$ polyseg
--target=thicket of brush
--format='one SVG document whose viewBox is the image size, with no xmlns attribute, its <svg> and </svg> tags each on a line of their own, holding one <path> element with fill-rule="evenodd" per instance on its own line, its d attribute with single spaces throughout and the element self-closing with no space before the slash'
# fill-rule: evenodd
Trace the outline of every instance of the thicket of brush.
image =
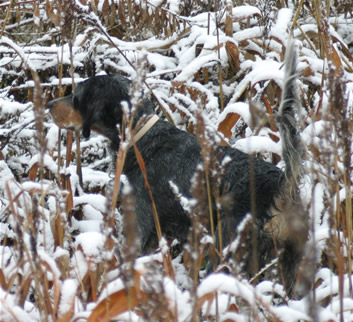
<svg viewBox="0 0 353 322">
<path fill-rule="evenodd" d="M 0 3 L 0 316 L 0 320 L 89 321 L 109 320 L 120 314 L 119 319 L 174 320 L 276 320 L 353 319 L 352 254 L 352 168 L 353 46 L 353 5 L 348 1 L 257 0 L 227 1 L 48 0 L 11 0 Z M 176 125 L 198 136 L 207 161 L 213 144 L 233 144 L 250 136 L 279 142 L 274 116 L 280 100 L 282 82 L 262 69 L 273 61 L 282 65 L 288 36 L 292 31 L 298 45 L 302 132 L 308 151 L 305 162 L 307 173 L 302 183 L 303 197 L 312 225 L 308 248 L 312 262 L 304 263 L 302 269 L 313 271 L 312 291 L 303 299 L 288 299 L 278 281 L 261 281 L 256 276 L 248 282 L 238 274 L 237 265 L 241 265 L 241 254 L 248 249 L 239 243 L 238 255 L 225 264 L 231 272 L 228 276 L 215 274 L 203 279 L 203 249 L 213 241 L 205 235 L 199 215 L 207 201 L 200 198 L 197 204 L 181 200 L 192 216 L 193 229 L 183 257 L 163 245 L 161 252 L 139 259 L 134 228 L 133 200 L 127 193 L 122 201 L 132 209 L 122 219 L 116 207 L 124 150 L 119 150 L 117 170 L 112 174 L 105 140 L 97 135 L 79 143 L 79 134 L 57 130 L 45 113 L 46 102 L 71 91 L 77 81 L 104 71 L 108 73 L 119 72 L 134 79 L 145 78 L 147 83 L 135 82 L 137 93 L 147 84 L 160 114 Z M 252 150 L 259 156 L 281 166 L 280 155 L 275 151 Z M 213 172 L 206 162 L 206 178 L 216 181 L 222 174 Z M 251 118 L 247 119 L 236 102 L 246 102 Z M 197 177 L 201 181 L 205 174 L 200 172 Z M 284 33 L 277 33 L 282 23 Z M 195 188 L 194 195 L 204 195 Z M 250 103 L 257 100 L 261 105 Z"/>
</svg>

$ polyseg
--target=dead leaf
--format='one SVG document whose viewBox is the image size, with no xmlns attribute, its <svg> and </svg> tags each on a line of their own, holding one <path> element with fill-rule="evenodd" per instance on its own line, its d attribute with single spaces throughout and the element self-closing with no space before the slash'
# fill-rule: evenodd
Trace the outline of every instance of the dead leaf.
<svg viewBox="0 0 353 322">
<path fill-rule="evenodd" d="M 93 322 L 108 321 L 112 318 L 126 311 L 134 309 L 140 302 L 146 302 L 148 296 L 140 288 L 140 273 L 136 271 L 134 274 L 134 286 L 127 289 L 123 289 L 116 292 L 110 295 L 99 303 L 88 318 L 87 322 Z"/>
<path fill-rule="evenodd" d="M 232 134 L 231 130 L 240 118 L 240 115 L 236 113 L 228 113 L 224 120 L 218 125 L 218 131 L 222 133 L 225 137 L 229 139 L 230 138 Z"/>
<path fill-rule="evenodd" d="M 34 181 L 35 181 L 37 173 L 37 172 L 39 165 L 38 163 L 34 163 L 32 167 L 30 168 L 28 176 L 29 180 Z"/>
<path fill-rule="evenodd" d="M 240 67 L 239 54 L 239 50 L 236 44 L 230 41 L 227 41 L 225 47 L 228 59 L 229 64 L 232 71 L 236 73 L 237 72 L 239 71 Z"/>
<path fill-rule="evenodd" d="M 57 10 L 57 14 L 54 13 L 54 7 L 52 3 L 48 1 L 46 1 L 46 13 L 52 23 L 57 27 L 60 25 L 60 14 Z"/>
<path fill-rule="evenodd" d="M 5 276 L 2 269 L 0 267 L 0 286 L 4 289 L 6 290 L 7 288 L 7 284 Z"/>
</svg>

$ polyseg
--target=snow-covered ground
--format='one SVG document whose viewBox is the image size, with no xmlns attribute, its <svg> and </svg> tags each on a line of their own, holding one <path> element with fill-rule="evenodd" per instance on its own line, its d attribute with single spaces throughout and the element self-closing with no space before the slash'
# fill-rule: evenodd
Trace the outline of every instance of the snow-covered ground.
<svg viewBox="0 0 353 322">
<path fill-rule="evenodd" d="M 54 1 L 29 2 L 20 9 L 15 20 L 5 22 L 6 11 L 11 1 L 0 4 L 0 24 L 5 28 L 0 40 L 0 321 L 70 320 L 75 321 L 96 320 L 119 315 L 118 320 L 172 320 L 213 319 L 225 321 L 280 320 L 353 321 L 352 236 L 351 147 L 353 93 L 353 17 L 333 8 L 321 28 L 306 6 L 302 7 L 298 17 L 292 0 L 287 8 L 259 6 L 247 4 L 232 7 L 231 35 L 225 33 L 227 23 L 224 0 L 211 13 L 192 5 L 190 16 L 182 16 L 183 1 L 126 1 L 118 0 L 72 1 L 70 9 L 76 24 L 76 34 L 68 32 L 67 12 Z M 161 252 L 136 259 L 135 248 L 121 237 L 121 214 L 110 209 L 114 178 L 106 139 L 96 134 L 80 143 L 83 179 L 82 188 L 76 171 L 76 144 L 74 139 L 69 166 L 64 166 L 68 144 L 66 130 L 58 137 L 58 129 L 47 114 L 42 121 L 46 147 L 41 155 L 35 119 L 47 100 L 58 95 L 59 86 L 70 89 L 73 80 L 77 83 L 91 75 L 120 72 L 133 80 L 145 64 L 146 81 L 158 103 L 157 113 L 162 117 L 169 117 L 180 129 L 192 131 L 200 111 L 210 137 L 214 137 L 248 153 L 255 153 L 282 168 L 281 143 L 277 128 L 269 120 L 278 106 L 283 80 L 283 60 L 286 44 L 292 32 L 298 52 L 298 85 L 302 102 L 299 118 L 303 140 L 308 150 L 305 161 L 306 173 L 300 189 L 312 226 L 306 250 L 313 263 L 303 263 L 302 270 L 316 268 L 312 288 L 306 297 L 289 299 L 278 281 L 265 280 L 256 285 L 238 276 L 216 273 L 194 281 L 180 255 L 173 259 L 173 273 L 168 268 L 164 244 Z M 35 75 L 39 75 L 43 96 L 41 103 L 31 103 L 36 92 Z M 111 214 L 118 223 L 117 234 L 112 233 Z M 255 116 L 249 99 L 257 102 Z M 13 6 L 11 14 L 15 17 L 17 7 Z M 71 57 L 68 39 L 72 39 Z M 62 66 L 63 77 L 57 76 Z M 131 13 L 127 8 L 127 3 L 132 5 Z"/>
</svg>

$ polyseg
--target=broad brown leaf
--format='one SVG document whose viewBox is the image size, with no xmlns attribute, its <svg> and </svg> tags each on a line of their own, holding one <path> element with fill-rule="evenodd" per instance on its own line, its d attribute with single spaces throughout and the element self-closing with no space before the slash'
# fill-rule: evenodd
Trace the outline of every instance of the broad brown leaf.
<svg viewBox="0 0 353 322">
<path fill-rule="evenodd" d="M 138 305 L 140 301 L 145 302 L 148 296 L 140 288 L 140 281 L 139 283 L 140 276 L 140 272 L 135 272 L 134 279 L 134 286 L 127 289 L 123 289 L 116 292 L 112 294 L 100 302 L 89 317 L 87 322 L 93 322 L 108 321 L 112 318 L 126 311 L 133 309 Z"/>
<path fill-rule="evenodd" d="M 235 124 L 236 124 L 240 117 L 240 115 L 236 113 L 228 113 L 224 120 L 219 124 L 218 129 L 219 132 L 223 133 L 224 136 L 229 139 L 230 138 L 232 134 L 231 130 Z"/>
</svg>

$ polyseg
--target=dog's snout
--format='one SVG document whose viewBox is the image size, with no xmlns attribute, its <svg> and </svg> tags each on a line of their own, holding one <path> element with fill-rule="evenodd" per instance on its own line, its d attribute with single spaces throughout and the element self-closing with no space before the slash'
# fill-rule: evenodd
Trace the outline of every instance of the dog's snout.
<svg viewBox="0 0 353 322">
<path fill-rule="evenodd" d="M 50 110 L 54 123 L 61 128 L 77 130 L 82 128 L 82 119 L 81 115 L 79 111 L 74 109 L 72 105 L 72 95 L 64 97 L 55 99 L 49 102 L 45 108 Z"/>
</svg>

